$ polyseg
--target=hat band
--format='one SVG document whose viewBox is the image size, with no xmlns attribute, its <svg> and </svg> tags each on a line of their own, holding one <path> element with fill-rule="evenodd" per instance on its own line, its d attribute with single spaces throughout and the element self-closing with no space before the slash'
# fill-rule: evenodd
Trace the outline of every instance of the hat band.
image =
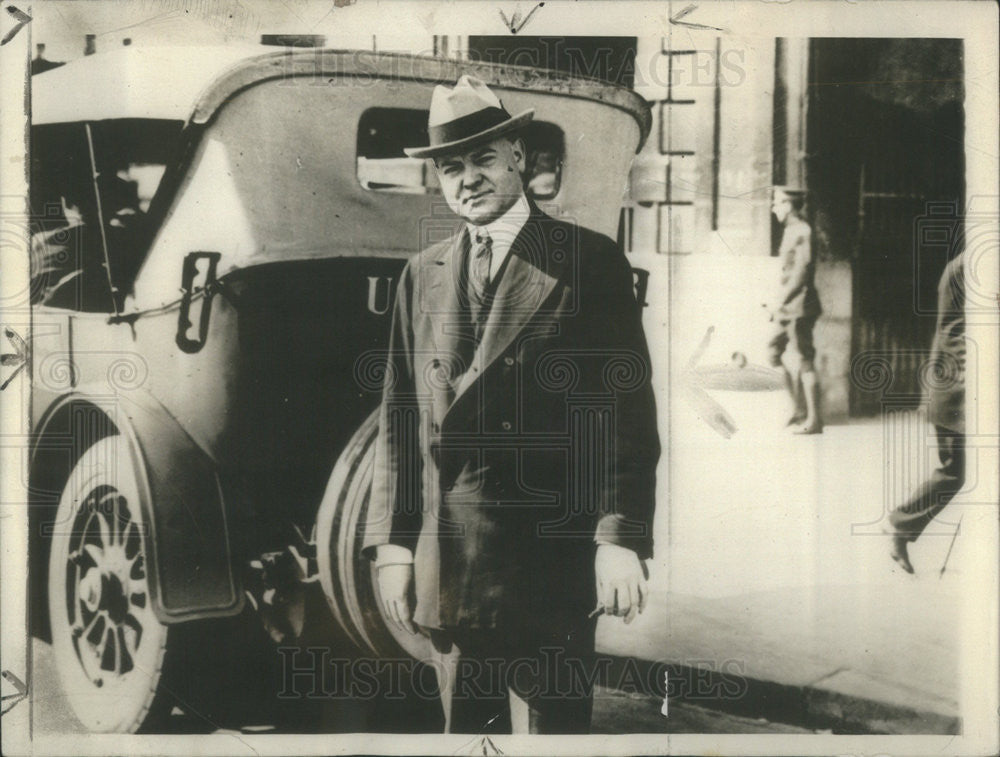
<svg viewBox="0 0 1000 757">
<path fill-rule="evenodd" d="M 504 109 L 491 106 L 442 124 L 427 127 L 431 147 L 464 139 L 494 127 L 511 119 L 511 115 Z"/>
</svg>

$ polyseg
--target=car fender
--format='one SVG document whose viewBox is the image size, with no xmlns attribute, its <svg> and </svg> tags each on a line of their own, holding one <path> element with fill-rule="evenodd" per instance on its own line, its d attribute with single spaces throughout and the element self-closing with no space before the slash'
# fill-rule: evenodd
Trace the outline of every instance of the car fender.
<svg viewBox="0 0 1000 757">
<path fill-rule="evenodd" d="M 61 490 L 71 467 L 88 446 L 115 432 L 125 438 L 140 486 L 140 506 L 148 529 L 144 535 L 151 600 L 158 620 L 168 623 L 235 615 L 242 610 L 244 599 L 240 578 L 234 570 L 225 502 L 214 459 L 190 437 L 158 400 L 143 389 L 119 393 L 112 398 L 83 386 L 53 402 L 41 419 L 34 435 L 30 463 L 35 521 L 33 533 L 50 537 L 52 522 L 45 534 L 44 507 L 52 508 L 52 494 Z M 82 432 L 75 417 L 87 419 Z M 72 450 L 68 466 L 66 459 L 67 446 Z"/>
</svg>

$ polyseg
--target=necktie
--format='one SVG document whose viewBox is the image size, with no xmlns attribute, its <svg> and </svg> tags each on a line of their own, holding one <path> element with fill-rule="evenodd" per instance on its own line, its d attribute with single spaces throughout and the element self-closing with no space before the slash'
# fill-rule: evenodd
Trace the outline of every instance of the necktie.
<svg viewBox="0 0 1000 757">
<path fill-rule="evenodd" d="M 474 295 L 480 306 L 484 303 L 485 293 L 490 281 L 490 275 L 492 260 L 492 239 L 485 229 L 477 229 L 475 235 L 474 242 L 471 252 L 470 277 Z"/>
</svg>

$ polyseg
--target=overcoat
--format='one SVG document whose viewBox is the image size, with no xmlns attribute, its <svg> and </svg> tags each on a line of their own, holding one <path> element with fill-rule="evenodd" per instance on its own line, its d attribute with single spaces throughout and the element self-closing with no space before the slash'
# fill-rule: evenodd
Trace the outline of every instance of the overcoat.
<svg viewBox="0 0 1000 757">
<path fill-rule="evenodd" d="M 649 354 L 634 293 L 632 272 L 623 253 L 605 236 L 549 216 L 535 207 L 513 243 L 500 273 L 479 342 L 469 324 L 466 277 L 469 240 L 465 229 L 408 260 L 396 290 L 371 494 L 363 548 L 370 557 L 377 545 L 391 543 L 409 548 L 415 554 L 415 622 L 427 628 L 503 628 L 535 622 L 563 630 L 583 623 L 595 603 L 594 558 L 597 540 L 633 548 L 641 559 L 651 557 L 656 463 L 660 454 Z"/>
</svg>

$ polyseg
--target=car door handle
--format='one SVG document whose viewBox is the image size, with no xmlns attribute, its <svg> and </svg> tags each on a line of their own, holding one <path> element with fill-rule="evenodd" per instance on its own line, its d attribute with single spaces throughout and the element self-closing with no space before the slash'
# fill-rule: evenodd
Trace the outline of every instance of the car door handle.
<svg viewBox="0 0 1000 757">
<path fill-rule="evenodd" d="M 197 251 L 188 254 L 184 260 L 182 275 L 182 294 L 176 339 L 177 346 L 184 352 L 191 354 L 200 351 L 206 342 L 212 301 L 215 291 L 217 265 L 222 253 Z M 195 324 L 191 314 L 193 305 L 201 311 L 195 316 L 197 323 L 197 334 L 193 336 L 191 331 Z"/>
</svg>

